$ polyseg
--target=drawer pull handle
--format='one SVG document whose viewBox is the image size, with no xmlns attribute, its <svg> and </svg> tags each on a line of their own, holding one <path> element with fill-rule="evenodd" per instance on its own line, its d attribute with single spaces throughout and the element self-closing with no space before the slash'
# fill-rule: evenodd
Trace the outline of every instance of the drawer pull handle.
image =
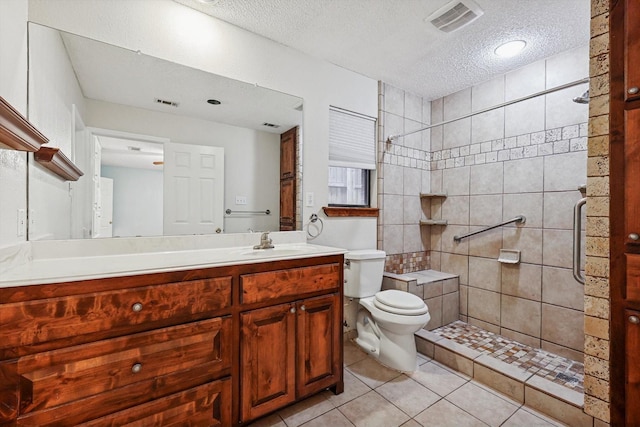
<svg viewBox="0 0 640 427">
<path fill-rule="evenodd" d="M 633 315 L 628 317 L 629 321 L 629 322 L 633 324 L 639 324 L 640 322 L 640 318 L 637 316 Z"/>
<path fill-rule="evenodd" d="M 142 368 L 142 364 L 140 363 L 136 363 L 132 366 L 131 371 L 133 374 L 137 374 L 137 373 L 141 372 Z"/>
<path fill-rule="evenodd" d="M 305 305 L 303 305 L 299 308 L 303 311 L 307 310 L 306 309 Z"/>
<path fill-rule="evenodd" d="M 633 95 L 637 94 L 640 90 L 638 87 L 632 87 L 628 89 L 628 93 Z"/>
<path fill-rule="evenodd" d="M 291 313 L 295 313 L 296 311 L 295 307 L 292 307 L 290 310 Z"/>
<path fill-rule="evenodd" d="M 640 239 L 640 236 L 636 233 L 632 233 L 627 237 L 631 240 L 636 241 Z"/>
<path fill-rule="evenodd" d="M 143 307 L 142 303 L 138 302 L 134 304 L 133 303 L 132 310 L 135 312 L 141 312 L 143 308 Z"/>
</svg>

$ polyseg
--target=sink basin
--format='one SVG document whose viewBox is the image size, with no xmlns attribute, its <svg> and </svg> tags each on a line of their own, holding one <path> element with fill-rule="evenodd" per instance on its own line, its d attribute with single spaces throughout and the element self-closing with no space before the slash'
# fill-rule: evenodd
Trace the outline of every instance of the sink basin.
<svg viewBox="0 0 640 427">
<path fill-rule="evenodd" d="M 246 249 L 241 251 L 240 255 L 246 256 L 263 257 L 272 257 L 289 256 L 303 254 L 312 252 L 314 248 L 307 246 L 290 246 L 280 247 L 276 246 L 275 248 L 267 249 Z"/>
</svg>

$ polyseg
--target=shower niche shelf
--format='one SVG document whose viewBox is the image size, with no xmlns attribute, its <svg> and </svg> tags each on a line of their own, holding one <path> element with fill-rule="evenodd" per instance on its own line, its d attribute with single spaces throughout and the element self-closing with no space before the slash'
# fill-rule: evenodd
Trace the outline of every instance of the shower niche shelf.
<svg viewBox="0 0 640 427">
<path fill-rule="evenodd" d="M 446 226 L 449 222 L 445 219 L 433 219 L 427 218 L 420 221 L 420 225 L 425 225 L 431 226 L 435 225 L 442 226 Z M 446 198 L 448 194 L 441 192 L 436 192 L 434 193 L 420 193 L 420 198 L 429 200 L 434 199 L 439 199 Z"/>
</svg>

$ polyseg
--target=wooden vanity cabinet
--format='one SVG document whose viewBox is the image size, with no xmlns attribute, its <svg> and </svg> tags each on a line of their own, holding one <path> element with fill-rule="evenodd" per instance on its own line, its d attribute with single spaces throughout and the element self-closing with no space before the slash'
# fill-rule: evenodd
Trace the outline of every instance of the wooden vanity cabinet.
<svg viewBox="0 0 640 427">
<path fill-rule="evenodd" d="M 242 424 L 327 387 L 342 391 L 341 289 L 342 277 L 342 255 L 143 275 L 0 289 L 0 426 L 142 426 L 157 425 L 226 426 Z M 245 393 L 258 409 L 245 409 Z"/>
</svg>

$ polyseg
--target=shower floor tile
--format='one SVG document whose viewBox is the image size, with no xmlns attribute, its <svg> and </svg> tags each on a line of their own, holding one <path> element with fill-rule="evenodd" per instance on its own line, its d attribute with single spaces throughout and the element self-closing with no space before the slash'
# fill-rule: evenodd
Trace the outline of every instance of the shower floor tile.
<svg viewBox="0 0 640 427">
<path fill-rule="evenodd" d="M 580 393 L 584 393 L 583 383 L 584 379 L 584 364 L 554 354 L 546 351 L 528 346 L 461 321 L 457 321 L 448 325 L 432 330 L 431 332 L 506 363 Z"/>
</svg>

